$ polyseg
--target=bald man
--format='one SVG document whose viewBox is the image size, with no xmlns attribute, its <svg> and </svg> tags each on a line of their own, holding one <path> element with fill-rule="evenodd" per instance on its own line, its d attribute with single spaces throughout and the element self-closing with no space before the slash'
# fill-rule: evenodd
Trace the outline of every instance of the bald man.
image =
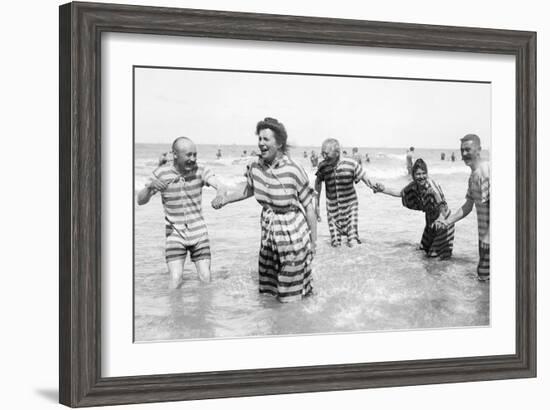
<svg viewBox="0 0 550 410">
<path fill-rule="evenodd" d="M 446 220 L 439 223 L 444 227 L 449 226 L 459 221 L 469 215 L 475 205 L 477 214 L 478 232 L 478 241 L 479 259 L 477 269 L 478 279 L 482 281 L 488 281 L 490 278 L 490 164 L 481 158 L 482 149 L 479 136 L 475 134 L 467 134 L 461 140 L 461 146 L 460 148 L 463 161 L 471 169 L 465 203 L 459 209 Z"/>
<path fill-rule="evenodd" d="M 173 161 L 169 161 L 155 169 L 150 182 L 138 194 L 137 201 L 139 205 L 144 205 L 158 192 L 160 191 L 165 214 L 166 230 L 166 242 L 165 257 L 171 277 L 171 284 L 173 288 L 180 288 L 183 283 L 183 275 L 184 265 L 188 252 L 195 265 L 199 276 L 202 281 L 209 282 L 211 277 L 211 257 L 208 234 L 205 222 L 202 215 L 202 186 L 210 186 L 218 190 L 220 185 L 213 172 L 197 163 L 197 149 L 192 140 L 186 137 L 179 137 L 172 143 L 172 151 Z"/>
<path fill-rule="evenodd" d="M 358 232 L 358 199 L 354 184 L 363 181 L 369 188 L 374 189 L 372 184 L 361 165 L 355 159 L 347 157 L 341 157 L 339 141 L 333 138 L 329 138 L 322 143 L 322 153 L 323 161 L 319 164 L 316 174 L 315 188 L 316 194 L 316 208 L 318 221 L 320 221 L 320 209 L 319 205 L 323 182 L 325 182 L 327 218 L 331 240 L 331 246 L 340 247 L 343 235 L 347 240 L 347 246 L 352 247 L 357 244 L 361 243 Z"/>
</svg>

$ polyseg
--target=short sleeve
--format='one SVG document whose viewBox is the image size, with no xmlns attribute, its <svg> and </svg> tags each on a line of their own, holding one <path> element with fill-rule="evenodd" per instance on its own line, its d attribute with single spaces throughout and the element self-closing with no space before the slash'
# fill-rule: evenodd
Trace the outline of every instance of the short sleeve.
<svg viewBox="0 0 550 410">
<path fill-rule="evenodd" d="M 401 196 L 402 198 L 402 203 L 404 207 L 414 210 L 418 210 L 423 211 L 423 205 L 422 200 L 420 196 L 416 187 L 416 182 L 411 182 L 404 188 L 403 188 Z"/>
<path fill-rule="evenodd" d="M 203 185 L 210 186 L 210 180 L 215 177 L 215 173 L 210 169 L 208 168 L 204 168 L 203 167 L 201 176 L 203 183 Z"/>
<path fill-rule="evenodd" d="M 357 183 L 361 181 L 364 178 L 365 174 L 366 174 L 364 169 L 361 164 L 357 161 L 355 161 L 354 176 L 354 182 Z"/>
<path fill-rule="evenodd" d="M 310 184 L 309 179 L 304 169 L 300 165 L 296 164 L 296 173 L 297 193 L 299 201 L 305 209 L 312 201 L 314 195 L 313 193 L 313 189 Z"/>
</svg>

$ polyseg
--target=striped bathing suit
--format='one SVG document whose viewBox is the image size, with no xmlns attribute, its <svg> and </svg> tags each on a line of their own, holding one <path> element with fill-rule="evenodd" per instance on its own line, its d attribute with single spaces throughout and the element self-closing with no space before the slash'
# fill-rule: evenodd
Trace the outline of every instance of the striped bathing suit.
<svg viewBox="0 0 550 410">
<path fill-rule="evenodd" d="M 358 232 L 358 200 L 354 184 L 359 182 L 365 175 L 365 172 L 360 164 L 354 159 L 345 157 L 340 159 L 336 164 L 330 164 L 325 161 L 321 162 L 316 173 L 318 180 L 325 182 L 326 192 L 326 198 L 327 218 L 331 239 L 331 245 L 336 246 L 341 245 L 341 236 L 346 236 L 349 243 L 353 240 L 360 244 Z"/>
<path fill-rule="evenodd" d="M 182 174 L 170 163 L 158 168 L 153 172 L 153 176 L 169 186 L 161 192 L 162 202 L 164 207 L 166 224 L 166 250 L 165 254 L 167 262 L 180 259 L 185 260 L 188 250 L 193 262 L 203 259 L 211 259 L 207 228 L 202 215 L 202 188 L 209 185 L 208 181 L 215 176 L 213 172 L 199 164 L 192 170 Z"/>
<path fill-rule="evenodd" d="M 312 292 L 312 274 L 311 265 L 313 257 L 311 245 L 310 230 L 305 217 L 305 209 L 312 201 L 313 195 L 308 178 L 303 168 L 287 156 L 283 156 L 270 167 L 259 160 L 252 163 L 247 167 L 246 175 L 248 187 L 254 194 L 255 198 L 263 207 L 261 218 L 261 245 L 259 255 L 259 292 L 276 296 L 281 303 L 298 300 Z"/>
<path fill-rule="evenodd" d="M 425 251 L 428 256 L 438 256 L 442 259 L 451 258 L 453 247 L 455 229 L 453 224 L 444 229 L 437 231 L 431 227 L 432 223 L 438 219 L 441 215 L 446 219 L 451 213 L 448 207 L 441 186 L 428 177 L 428 187 L 421 187 L 414 181 L 410 183 L 401 192 L 403 206 L 413 210 L 423 211 L 425 214 L 425 220 L 426 224 L 423 233 L 421 241 L 421 248 Z"/>
<path fill-rule="evenodd" d="M 479 260 L 477 270 L 478 276 L 483 279 L 489 278 L 490 272 L 490 246 L 489 242 L 490 222 L 490 166 L 488 162 L 482 162 L 480 166 L 471 173 L 468 183 L 468 190 L 465 198 L 474 202 L 477 214 L 478 225 L 479 249 Z"/>
</svg>

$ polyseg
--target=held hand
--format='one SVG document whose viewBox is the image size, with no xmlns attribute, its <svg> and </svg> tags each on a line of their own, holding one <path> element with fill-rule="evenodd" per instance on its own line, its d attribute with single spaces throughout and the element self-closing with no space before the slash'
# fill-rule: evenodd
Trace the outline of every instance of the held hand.
<svg viewBox="0 0 550 410">
<path fill-rule="evenodd" d="M 214 209 L 220 209 L 224 206 L 226 205 L 225 196 L 225 194 L 221 193 L 222 194 L 218 193 L 214 199 L 212 200 L 211 204 Z"/>
<path fill-rule="evenodd" d="M 373 192 L 375 193 L 384 192 L 385 188 L 383 184 L 381 183 L 375 183 L 373 187 Z"/>
<path fill-rule="evenodd" d="M 448 225 L 446 221 L 444 220 L 437 220 L 432 224 L 432 228 L 436 230 L 437 231 L 443 230 L 448 228 Z"/>
<path fill-rule="evenodd" d="M 160 180 L 156 178 L 152 178 L 148 186 L 150 190 L 157 191 L 164 191 L 167 187 L 167 185 L 163 182 Z"/>
</svg>

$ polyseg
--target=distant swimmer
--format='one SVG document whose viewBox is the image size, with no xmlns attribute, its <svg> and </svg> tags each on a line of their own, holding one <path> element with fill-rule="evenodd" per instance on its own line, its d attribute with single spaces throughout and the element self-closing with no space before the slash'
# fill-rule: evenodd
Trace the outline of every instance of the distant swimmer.
<svg viewBox="0 0 550 410">
<path fill-rule="evenodd" d="M 406 155 L 406 164 L 408 175 L 410 175 L 412 178 L 412 171 L 414 159 L 414 148 L 412 145 L 407 152 Z"/>
<path fill-rule="evenodd" d="M 316 193 L 316 210 L 318 221 L 320 221 L 320 208 L 319 204 L 323 181 L 325 183 L 327 219 L 331 240 L 331 246 L 336 247 L 341 246 L 341 237 L 346 236 L 348 247 L 361 243 L 358 232 L 358 199 L 355 187 L 356 183 L 363 181 L 369 188 L 374 189 L 362 166 L 352 158 L 340 156 L 340 145 L 337 139 L 329 138 L 323 142 L 322 149 L 323 160 L 319 165 L 316 175 L 315 187 Z"/>
<path fill-rule="evenodd" d="M 216 154 L 216 158 L 219 159 L 223 156 L 222 155 L 221 149 L 218 149 L 217 153 Z"/>
<path fill-rule="evenodd" d="M 171 153 L 167 152 L 165 152 L 161 154 L 158 160 L 158 165 L 156 166 L 160 166 L 164 165 L 170 161 L 174 160 L 173 159 Z"/>
<path fill-rule="evenodd" d="M 451 161 L 454 162 L 455 162 L 456 159 L 455 154 L 456 153 L 452 152 L 451 157 Z"/>
<path fill-rule="evenodd" d="M 184 264 L 188 253 L 195 264 L 199 277 L 202 281 L 209 282 L 211 277 L 210 268 L 211 257 L 208 234 L 201 207 L 202 190 L 204 186 L 210 186 L 218 190 L 220 185 L 214 173 L 196 162 L 197 156 L 196 146 L 190 138 L 180 137 L 175 139 L 172 145 L 173 160 L 165 163 L 154 170 L 150 182 L 138 193 L 137 200 L 138 205 L 145 205 L 156 193 L 160 192 L 164 208 L 166 227 L 165 258 L 171 277 L 172 288 L 180 288 L 183 283 Z"/>
<path fill-rule="evenodd" d="M 306 158 L 308 157 L 307 151 L 304 151 L 303 153 L 303 157 Z"/>
<path fill-rule="evenodd" d="M 368 163 L 370 163 L 370 158 L 368 153 L 366 153 L 365 156 L 365 161 Z"/>
<path fill-rule="evenodd" d="M 363 161 L 361 156 L 358 151 L 358 148 L 356 147 L 355 146 L 352 150 L 352 158 L 356 160 L 361 166 L 363 162 Z"/>
<path fill-rule="evenodd" d="M 348 155 L 346 150 L 343 150 L 342 153 L 342 155 L 347 156 Z"/>
<path fill-rule="evenodd" d="M 247 150 L 243 150 L 242 155 L 241 153 L 241 157 L 247 157 Z"/>
<path fill-rule="evenodd" d="M 444 161 L 446 157 L 446 155 L 443 151 L 441 154 L 441 160 Z"/>
</svg>

